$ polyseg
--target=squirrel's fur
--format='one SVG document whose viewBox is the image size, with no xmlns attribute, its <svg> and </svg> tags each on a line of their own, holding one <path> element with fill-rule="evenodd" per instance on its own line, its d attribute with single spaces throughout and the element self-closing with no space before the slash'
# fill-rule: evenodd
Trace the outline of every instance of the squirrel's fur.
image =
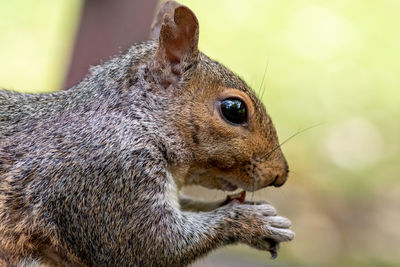
<svg viewBox="0 0 400 267">
<path fill-rule="evenodd" d="M 274 128 L 262 104 L 241 79 L 197 50 L 198 34 L 198 21 L 189 9 L 174 2 L 167 2 L 161 10 L 153 28 L 154 36 L 158 40 L 135 45 L 126 52 L 90 70 L 90 74 L 79 84 L 67 90 L 48 94 L 32 95 L 0 90 L 0 258 L 11 266 L 28 264 L 66 266 L 182 266 L 220 246 L 240 242 L 275 253 L 279 242 L 291 240 L 294 234 L 288 229 L 290 222 L 276 213 L 273 207 L 265 203 L 232 203 L 219 207 L 221 202 L 204 204 L 178 196 L 178 191 L 183 185 L 194 184 L 226 190 L 240 188 L 253 191 L 269 185 L 281 186 L 287 178 L 287 165 L 280 149 Z M 221 97 L 237 97 L 246 102 L 249 114 L 247 125 L 232 125 L 223 120 L 216 104 Z"/>
</svg>

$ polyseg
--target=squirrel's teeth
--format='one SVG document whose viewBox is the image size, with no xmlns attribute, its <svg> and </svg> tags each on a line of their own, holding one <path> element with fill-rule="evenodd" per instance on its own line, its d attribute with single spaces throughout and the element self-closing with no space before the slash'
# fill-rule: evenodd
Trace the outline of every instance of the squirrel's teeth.
<svg viewBox="0 0 400 267">
<path fill-rule="evenodd" d="M 233 200 L 237 200 L 241 203 L 243 203 L 245 200 L 246 195 L 246 191 L 241 191 L 241 192 L 234 194 L 231 195 L 227 195 L 227 199 L 229 202 Z"/>
</svg>

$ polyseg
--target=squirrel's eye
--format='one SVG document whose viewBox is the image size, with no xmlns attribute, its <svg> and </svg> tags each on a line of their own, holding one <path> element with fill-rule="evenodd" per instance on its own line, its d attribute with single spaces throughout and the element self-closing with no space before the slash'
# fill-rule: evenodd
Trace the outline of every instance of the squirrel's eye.
<svg viewBox="0 0 400 267">
<path fill-rule="evenodd" d="M 247 111 L 245 103 L 241 100 L 236 98 L 230 98 L 223 100 L 220 102 L 220 106 L 221 112 L 224 118 L 229 122 L 235 124 L 242 124 L 246 122 L 247 120 Z"/>
</svg>

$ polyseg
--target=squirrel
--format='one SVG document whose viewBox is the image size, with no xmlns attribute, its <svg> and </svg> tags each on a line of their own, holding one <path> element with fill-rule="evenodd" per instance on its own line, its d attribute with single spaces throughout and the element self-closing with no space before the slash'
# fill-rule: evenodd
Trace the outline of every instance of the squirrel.
<svg viewBox="0 0 400 267">
<path fill-rule="evenodd" d="M 280 148 L 275 128 L 263 105 L 252 90 L 236 75 L 198 50 L 199 26 L 197 18 L 189 8 L 169 0 L 162 5 L 154 21 L 151 33 L 153 40 L 134 45 L 124 53 L 90 69 L 90 73 L 78 84 L 68 90 L 36 95 L 0 90 L 0 263 L 11 266 L 185 266 L 220 246 L 241 243 L 276 255 L 280 242 L 292 240 L 294 236 L 288 219 L 277 215 L 275 208 L 266 202 L 238 201 L 233 197 L 230 201 L 204 202 L 194 200 L 179 194 L 179 190 L 185 185 L 199 185 L 209 188 L 231 191 L 241 188 L 246 191 L 253 191 L 270 186 L 282 186 L 288 178 L 288 166 Z"/>
</svg>

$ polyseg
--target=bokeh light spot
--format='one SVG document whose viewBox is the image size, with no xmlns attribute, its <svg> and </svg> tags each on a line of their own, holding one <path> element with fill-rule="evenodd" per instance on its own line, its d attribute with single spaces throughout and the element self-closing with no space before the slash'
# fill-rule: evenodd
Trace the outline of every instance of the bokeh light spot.
<svg viewBox="0 0 400 267">
<path fill-rule="evenodd" d="M 336 164 L 342 168 L 351 169 L 361 169 L 366 167 L 373 163 L 377 162 L 381 157 L 383 148 L 383 139 L 378 128 L 367 119 L 360 117 L 353 117 L 339 124 L 335 125 L 333 129 L 326 139 L 325 145 L 328 157 Z"/>
</svg>

